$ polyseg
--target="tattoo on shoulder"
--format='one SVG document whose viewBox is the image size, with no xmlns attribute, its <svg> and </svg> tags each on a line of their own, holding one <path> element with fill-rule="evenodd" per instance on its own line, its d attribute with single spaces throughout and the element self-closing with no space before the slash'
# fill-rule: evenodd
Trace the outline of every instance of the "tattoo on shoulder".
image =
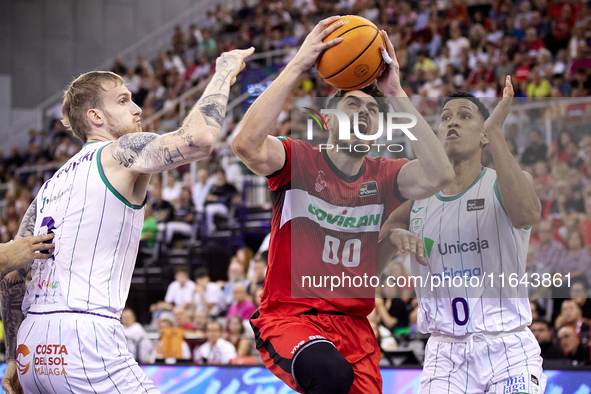
<svg viewBox="0 0 591 394">
<path fill-rule="evenodd" d="M 135 133 L 131 134 L 127 134 L 119 138 L 117 142 L 117 145 L 112 148 L 111 153 L 112 157 L 125 167 L 129 168 L 136 162 L 141 151 L 151 142 L 159 136 L 157 134 L 147 133 Z"/>
<path fill-rule="evenodd" d="M 17 237 L 25 237 L 34 235 L 34 230 L 36 218 L 36 198 L 29 206 L 23 217 L 17 233 Z"/>
<path fill-rule="evenodd" d="M 223 94 L 212 94 L 201 98 L 197 104 L 199 110 L 203 115 L 207 124 L 210 126 L 222 126 L 226 110 L 227 100 L 227 96 Z"/>
</svg>

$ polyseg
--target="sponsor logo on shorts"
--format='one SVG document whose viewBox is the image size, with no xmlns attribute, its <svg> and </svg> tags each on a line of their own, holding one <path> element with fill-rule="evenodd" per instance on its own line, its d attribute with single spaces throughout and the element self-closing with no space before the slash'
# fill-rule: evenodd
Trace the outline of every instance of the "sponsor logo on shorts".
<svg viewBox="0 0 591 394">
<path fill-rule="evenodd" d="M 539 385 L 539 380 L 535 375 L 531 374 L 531 382 L 536 385 Z"/>
<path fill-rule="evenodd" d="M 25 362 L 28 357 L 30 353 L 30 352 L 27 346 L 23 344 L 22 344 L 17 347 L 16 357 L 17 369 L 20 375 L 23 375 L 27 373 L 30 367 L 30 361 L 25 363 Z M 22 361 L 19 360 L 19 356 L 23 356 L 21 358 Z"/>
<path fill-rule="evenodd" d="M 482 210 L 484 209 L 485 200 L 484 198 L 482 199 L 472 199 L 467 201 L 467 211 L 471 211 Z"/>
<path fill-rule="evenodd" d="M 368 196 L 377 195 L 378 193 L 378 189 L 377 182 L 375 181 L 369 181 L 371 182 L 366 182 L 362 184 L 359 192 L 359 197 L 364 197 Z"/>
<path fill-rule="evenodd" d="M 506 380 L 504 388 L 503 394 L 512 394 L 525 393 L 527 392 L 526 383 L 526 378 L 522 375 L 516 377 L 512 377 Z"/>
<path fill-rule="evenodd" d="M 59 344 L 43 344 L 45 345 L 38 344 L 35 350 L 35 373 L 38 375 L 67 375 L 65 367 L 68 365 L 65 357 L 68 355 L 67 346 Z"/>
</svg>

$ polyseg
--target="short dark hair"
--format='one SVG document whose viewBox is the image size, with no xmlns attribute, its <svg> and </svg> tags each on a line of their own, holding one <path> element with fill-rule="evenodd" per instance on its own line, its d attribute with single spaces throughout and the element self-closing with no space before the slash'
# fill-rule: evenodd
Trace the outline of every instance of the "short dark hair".
<svg viewBox="0 0 591 394">
<path fill-rule="evenodd" d="M 189 267 L 186 265 L 183 264 L 178 266 L 175 269 L 175 275 L 180 272 L 183 272 L 187 274 L 188 277 L 189 275 Z"/>
<path fill-rule="evenodd" d="M 443 100 L 442 109 L 450 101 L 456 99 L 465 99 L 474 103 L 477 107 L 479 112 L 483 118 L 485 122 L 490 116 L 489 110 L 486 107 L 480 100 L 473 95 L 467 92 L 461 91 L 457 91 L 459 92 L 452 93 L 447 97 Z"/>
<path fill-rule="evenodd" d="M 204 277 L 210 277 L 209 270 L 205 267 L 198 267 L 194 272 L 194 279 L 196 280 L 200 279 Z"/>
<path fill-rule="evenodd" d="M 549 329 L 551 329 L 550 323 L 547 320 L 538 318 L 539 319 L 534 319 L 531 324 L 534 325 L 532 324 L 538 323 L 543 324 Z"/>
<path fill-rule="evenodd" d="M 387 113 L 389 109 L 389 105 L 386 99 L 384 94 L 378 89 L 376 83 L 371 84 L 358 90 L 359 90 L 375 98 L 379 108 L 379 112 L 383 113 Z M 327 106 L 329 108 L 336 108 L 339 102 L 349 91 L 340 89 L 329 99 Z"/>
</svg>

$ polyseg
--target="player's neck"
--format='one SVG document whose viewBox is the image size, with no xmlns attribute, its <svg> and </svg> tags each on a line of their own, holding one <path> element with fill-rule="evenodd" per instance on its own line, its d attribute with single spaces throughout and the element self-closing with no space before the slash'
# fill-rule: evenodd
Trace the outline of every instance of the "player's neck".
<svg viewBox="0 0 591 394">
<path fill-rule="evenodd" d="M 482 170 L 480 159 L 475 157 L 467 161 L 456 162 L 452 162 L 455 174 L 455 177 L 451 184 L 442 190 L 443 193 L 447 195 L 456 195 L 461 193 L 473 184 L 473 183 L 480 174 Z"/>
<path fill-rule="evenodd" d="M 326 152 L 330 160 L 334 165 L 337 168 L 344 174 L 348 176 L 354 176 L 358 174 L 364 161 L 364 157 L 353 157 L 343 152 L 336 152 L 336 149 L 327 149 Z"/>
</svg>

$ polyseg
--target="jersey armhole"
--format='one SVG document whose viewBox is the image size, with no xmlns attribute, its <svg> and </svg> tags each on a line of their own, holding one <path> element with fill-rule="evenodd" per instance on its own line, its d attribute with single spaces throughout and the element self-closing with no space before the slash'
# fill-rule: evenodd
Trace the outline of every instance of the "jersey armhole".
<svg viewBox="0 0 591 394">
<path fill-rule="evenodd" d="M 287 150 L 284 143 L 282 143 L 283 148 L 285 153 L 285 160 L 283 165 L 282 168 L 269 175 L 266 176 L 267 179 L 271 179 L 271 178 L 275 177 L 284 171 L 287 165 L 287 164 L 288 157 Z M 280 141 L 287 139 L 287 137 L 277 137 L 279 140 Z"/>
</svg>

